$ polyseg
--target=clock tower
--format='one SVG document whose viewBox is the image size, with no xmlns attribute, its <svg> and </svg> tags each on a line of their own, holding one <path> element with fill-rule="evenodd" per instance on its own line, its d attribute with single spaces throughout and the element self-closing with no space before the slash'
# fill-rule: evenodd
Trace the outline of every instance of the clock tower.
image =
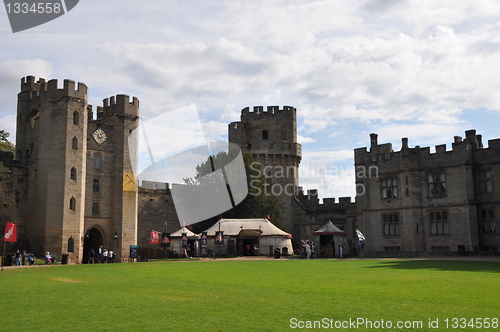
<svg viewBox="0 0 500 332">
<path fill-rule="evenodd" d="M 21 80 L 21 91 L 18 96 L 16 147 L 16 157 L 24 167 L 26 174 L 26 208 L 21 211 L 22 226 L 33 252 L 40 257 L 47 251 L 56 254 L 59 259 L 66 254 L 70 263 L 86 262 L 86 253 L 102 245 L 115 251 L 118 260 L 128 257 L 128 245 L 136 244 L 137 230 L 137 191 L 134 185 L 124 185 L 125 179 L 135 179 L 131 174 L 134 161 L 129 160 L 128 139 L 131 132 L 138 124 L 139 100 L 122 95 L 105 99 L 102 107 L 97 107 L 96 118 L 88 101 L 88 90 L 87 85 L 64 79 L 63 87 L 59 89 L 57 80 L 46 81 L 41 77 L 37 82 L 32 75 Z"/>
</svg>

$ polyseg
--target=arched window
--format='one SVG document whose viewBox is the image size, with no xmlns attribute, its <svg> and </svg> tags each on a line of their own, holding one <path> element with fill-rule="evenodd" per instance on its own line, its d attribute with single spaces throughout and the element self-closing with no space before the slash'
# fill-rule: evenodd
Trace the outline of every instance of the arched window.
<svg viewBox="0 0 500 332">
<path fill-rule="evenodd" d="M 73 114 L 73 123 L 74 125 L 78 125 L 79 123 L 79 113 L 76 111 L 74 111 Z"/>
<path fill-rule="evenodd" d="M 72 180 L 76 180 L 77 174 L 76 168 L 72 167 L 74 168 L 71 168 L 70 173 L 70 179 Z"/>
<path fill-rule="evenodd" d="M 72 211 L 76 211 L 76 200 L 73 196 L 70 200 L 69 209 Z"/>
<path fill-rule="evenodd" d="M 72 149 L 74 150 L 78 150 L 78 140 L 75 136 L 72 140 Z"/>
<path fill-rule="evenodd" d="M 68 244 L 67 249 L 68 252 L 74 252 L 74 240 L 71 236 L 68 240 Z"/>
</svg>

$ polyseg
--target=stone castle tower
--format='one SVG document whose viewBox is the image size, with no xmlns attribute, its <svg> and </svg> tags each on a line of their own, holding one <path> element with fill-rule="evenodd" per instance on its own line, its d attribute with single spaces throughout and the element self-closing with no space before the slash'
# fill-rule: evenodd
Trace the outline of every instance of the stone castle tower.
<svg viewBox="0 0 500 332">
<path fill-rule="evenodd" d="M 292 202 L 298 186 L 298 169 L 301 159 L 301 145 L 297 142 L 296 119 L 296 108 L 285 106 L 281 109 L 277 106 L 268 106 L 266 110 L 261 106 L 255 106 L 252 111 L 248 106 L 241 111 L 241 121 L 229 123 L 229 142 L 239 145 L 243 153 L 250 154 L 261 165 L 263 174 L 271 180 L 274 185 L 268 189 L 270 194 L 278 196 L 280 202 L 285 204 L 285 215 L 282 223 L 285 231 L 292 231 L 293 226 L 292 215 Z"/>
<path fill-rule="evenodd" d="M 139 101 L 134 97 L 131 103 L 127 95 L 118 95 L 104 100 L 104 106 L 97 108 L 97 118 L 93 117 L 92 106 L 88 105 L 88 90 L 87 85 L 64 79 L 63 89 L 59 89 L 57 80 L 46 81 L 41 78 L 36 82 L 32 75 L 21 80 L 21 91 L 18 95 L 16 157 L 23 166 L 26 178 L 26 206 L 21 212 L 22 227 L 25 231 L 33 252 L 38 256 L 48 251 L 57 255 L 67 254 L 70 262 L 86 262 L 86 253 L 101 246 L 114 250 L 119 261 L 128 257 L 129 245 L 136 244 L 137 234 L 137 192 L 129 154 L 128 140 L 130 133 L 138 126 Z"/>
</svg>

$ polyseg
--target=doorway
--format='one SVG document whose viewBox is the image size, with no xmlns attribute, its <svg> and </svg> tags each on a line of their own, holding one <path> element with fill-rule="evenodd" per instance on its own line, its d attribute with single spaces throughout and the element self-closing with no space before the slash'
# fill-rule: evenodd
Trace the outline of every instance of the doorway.
<svg viewBox="0 0 500 332">
<path fill-rule="evenodd" d="M 330 258 L 335 257 L 335 244 L 334 240 L 333 235 L 320 235 L 320 249 L 322 254 L 321 257 L 325 257 Z"/>
<path fill-rule="evenodd" d="M 94 227 L 92 228 L 86 232 L 84 239 L 83 259 L 82 263 L 87 265 L 88 261 L 88 254 L 93 248 L 96 254 L 99 248 L 102 244 L 104 247 L 104 238 L 101 232 L 96 228 Z"/>
</svg>

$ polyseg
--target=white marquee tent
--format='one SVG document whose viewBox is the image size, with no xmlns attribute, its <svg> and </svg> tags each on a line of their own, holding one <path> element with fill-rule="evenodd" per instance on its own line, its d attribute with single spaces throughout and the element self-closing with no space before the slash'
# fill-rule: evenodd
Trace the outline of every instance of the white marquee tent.
<svg viewBox="0 0 500 332">
<path fill-rule="evenodd" d="M 291 234 L 285 232 L 277 227 L 264 217 L 260 219 L 221 219 L 207 230 L 208 242 L 208 249 L 223 255 L 231 254 L 244 255 L 273 255 L 276 248 L 279 248 L 281 253 L 287 254 L 293 254 L 293 249 L 291 239 Z M 219 246 L 215 244 L 216 231 L 222 231 L 224 236 L 224 245 Z"/>
<path fill-rule="evenodd" d="M 183 254 L 182 241 L 182 234 L 186 232 L 187 239 L 190 240 L 197 240 L 199 236 L 187 228 L 186 227 L 182 227 L 182 228 L 170 234 L 170 246 L 169 250 L 171 251 L 175 251 L 177 254 L 181 255 Z"/>
</svg>

